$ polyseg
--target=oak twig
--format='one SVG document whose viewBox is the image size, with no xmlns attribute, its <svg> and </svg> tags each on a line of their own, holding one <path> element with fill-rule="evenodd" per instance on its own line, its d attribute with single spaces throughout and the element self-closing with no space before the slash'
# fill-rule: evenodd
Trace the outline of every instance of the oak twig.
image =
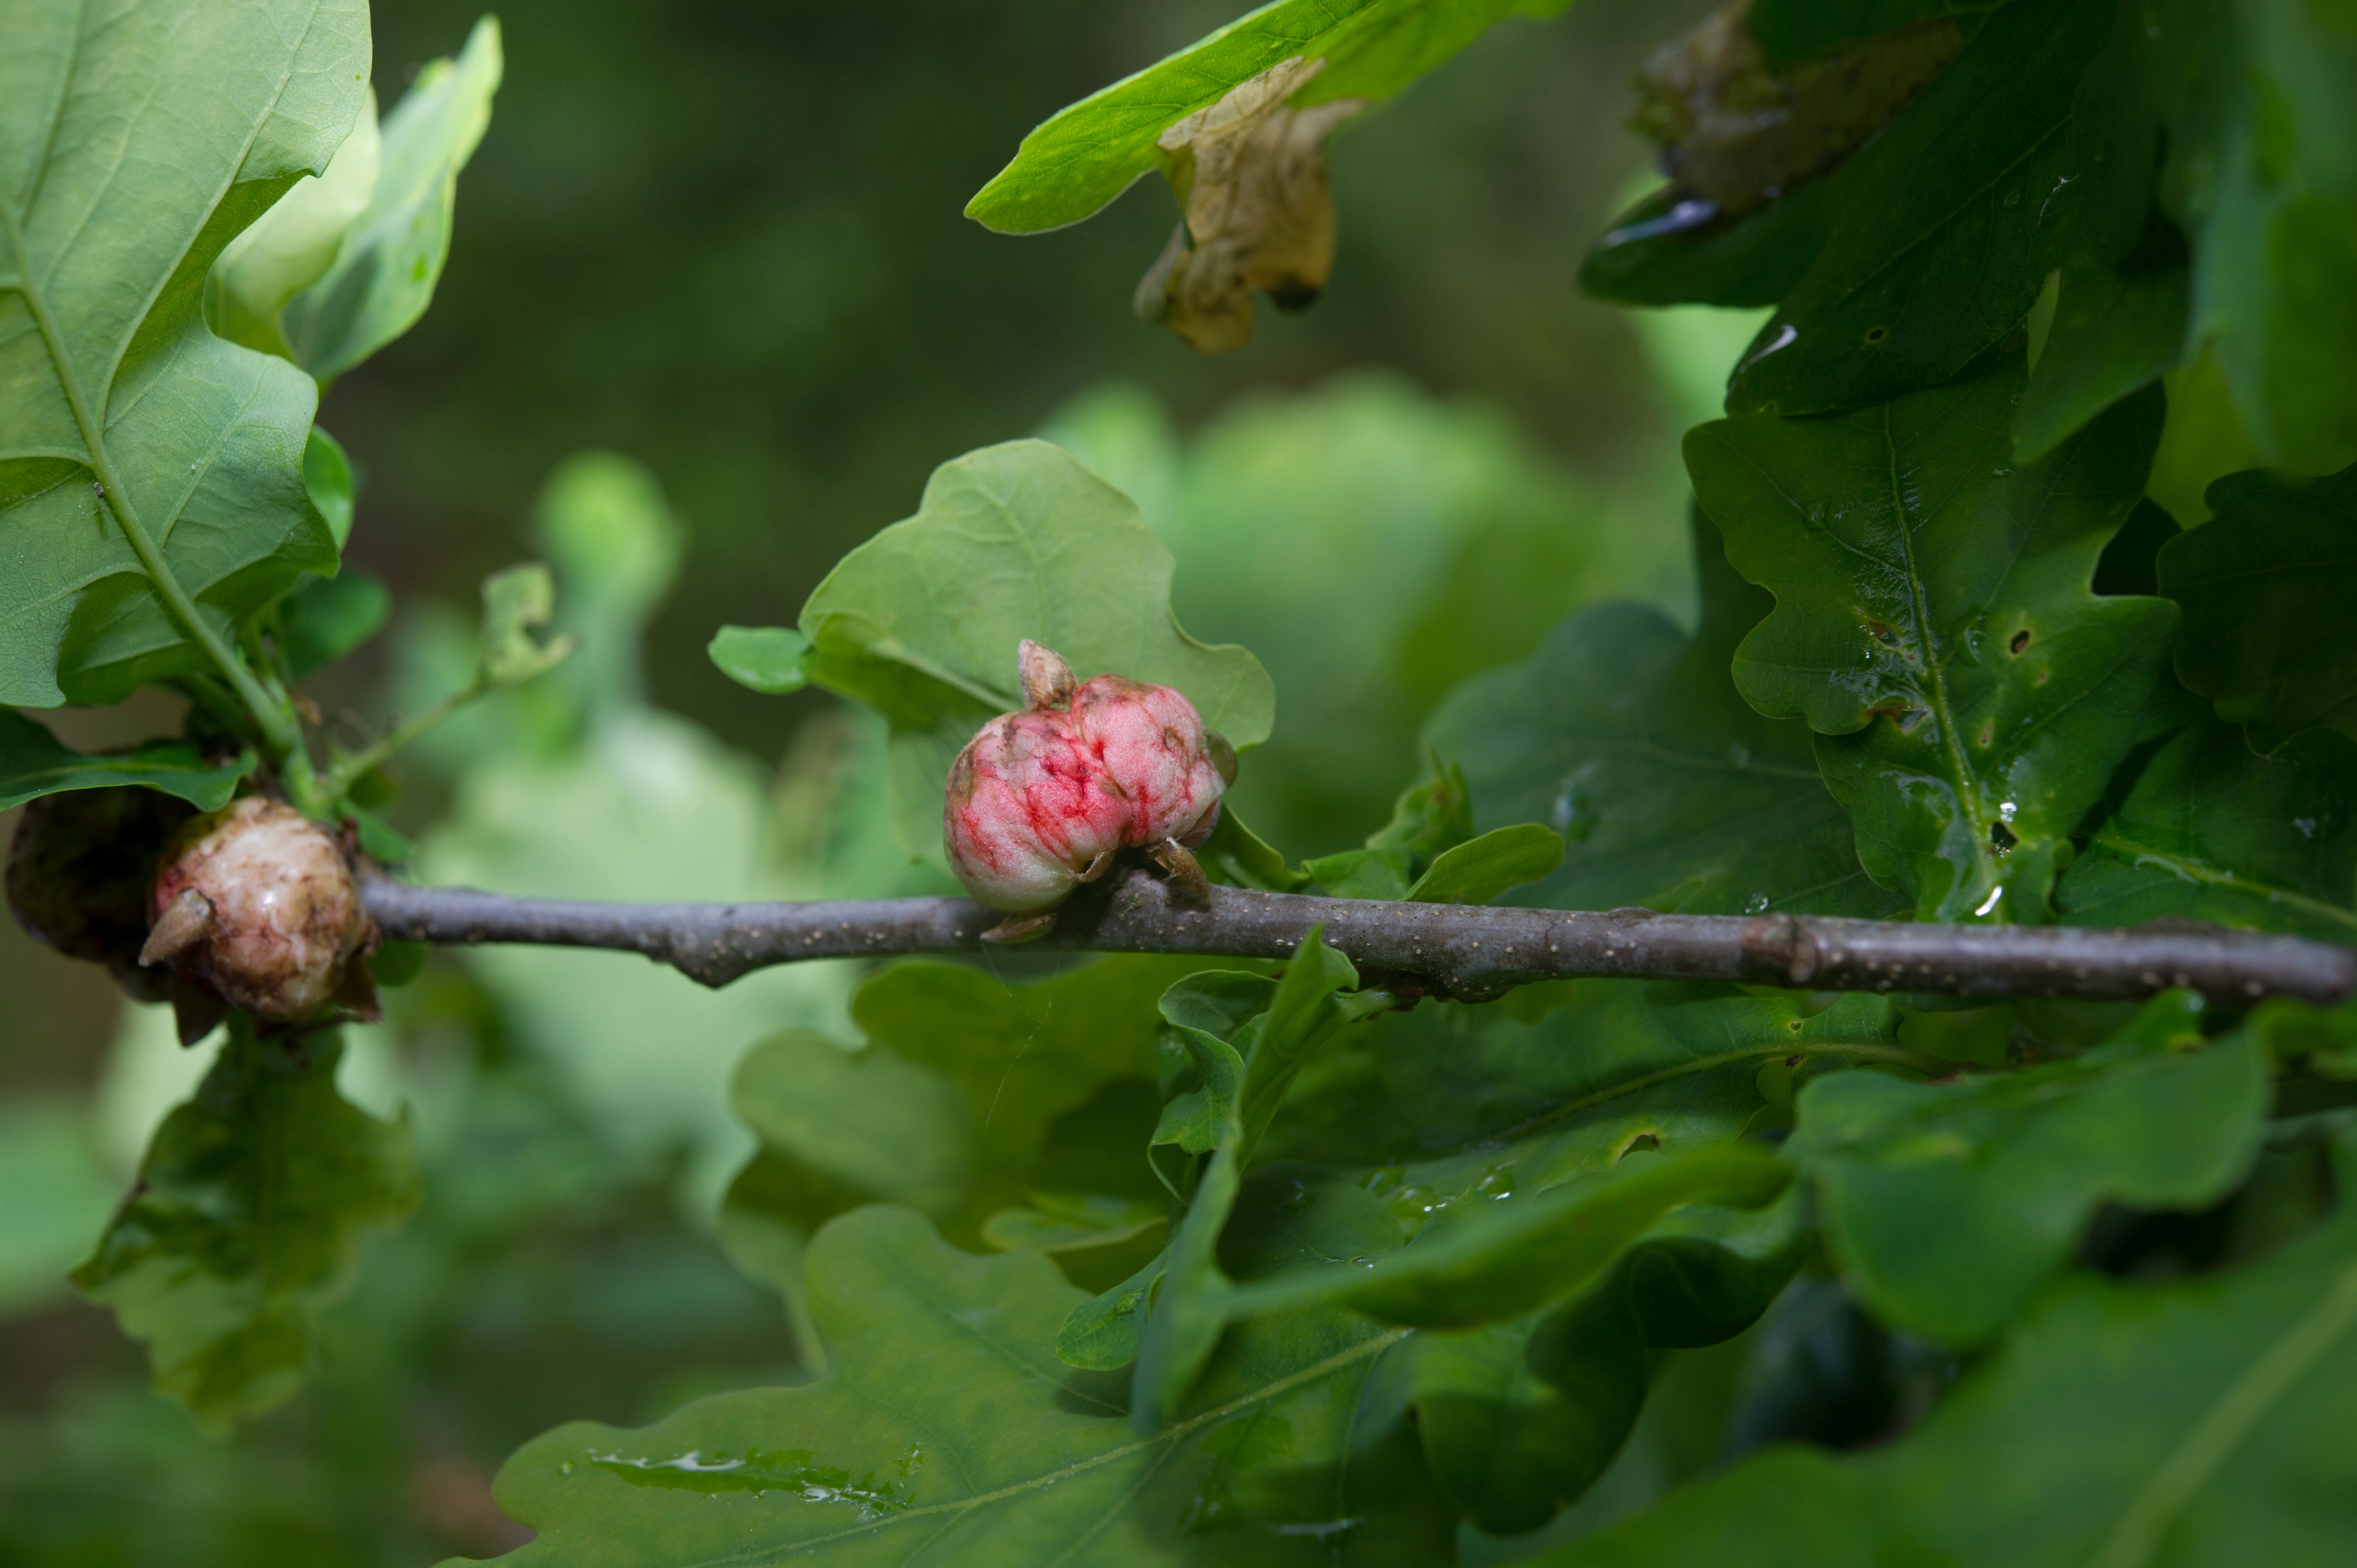
<svg viewBox="0 0 2357 1568">
<path fill-rule="evenodd" d="M 1075 950 L 1157 952 L 1283 960 L 1322 921 L 1325 941 L 1363 968 L 1390 972 L 1410 988 L 1471 1001 L 1491 999 L 1523 983 L 1579 977 L 1738 982 L 1824 990 L 2132 999 L 2181 985 L 2230 1006 L 2274 996 L 2337 1003 L 2357 984 L 2357 950 L 2297 938 L 2252 934 L 2187 922 L 2125 929 L 1940 925 L 1769 914 L 1760 917 L 1668 915 L 1635 908 L 1598 913 L 1334 898 L 1216 887 L 1198 905 L 1146 870 L 1131 868 L 1074 896 L 1039 946 Z M 634 950 L 716 988 L 764 966 L 808 959 L 983 951 L 982 935 L 1002 917 L 967 899 L 935 897 L 791 904 L 618 904 L 516 898 L 462 888 L 424 887 L 371 877 L 363 897 L 385 938 L 443 944 L 520 943 Z"/>
</svg>

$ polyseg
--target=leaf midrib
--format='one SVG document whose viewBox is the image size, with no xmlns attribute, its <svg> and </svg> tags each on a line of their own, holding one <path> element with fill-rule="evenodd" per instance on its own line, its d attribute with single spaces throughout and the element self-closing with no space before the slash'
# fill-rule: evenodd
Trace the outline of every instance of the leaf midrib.
<svg viewBox="0 0 2357 1568">
<path fill-rule="evenodd" d="M 1932 644 L 1933 624 L 1928 591 L 1916 553 L 1914 530 L 1900 471 L 1900 446 L 1892 428 L 1892 404 L 1881 408 L 1881 429 L 1887 455 L 1886 475 L 1906 572 L 1910 606 L 1915 616 L 1914 637 L 1922 662 L 1926 691 L 1957 793 L 1959 806 L 1972 830 L 1977 866 L 1980 848 L 1988 843 L 1989 829 L 1978 798 L 1977 779 L 1962 750 L 1944 673 L 1944 661 Z"/>
<path fill-rule="evenodd" d="M 95 413 L 68 350 L 66 337 L 53 312 L 26 242 L 20 216 L 11 204 L 0 200 L 0 231 L 16 263 L 16 278 L 0 285 L 18 292 L 33 317 L 85 448 L 83 456 L 139 565 L 152 584 L 169 621 L 218 667 L 256 722 L 284 749 L 300 750 L 300 730 L 291 728 L 254 677 L 203 618 L 163 553 L 159 540 L 145 529 L 113 462 L 104 424 Z M 225 184 L 214 191 L 206 215 L 217 211 L 264 128 L 274 118 L 293 75 L 292 69 L 317 24 L 320 5 L 311 5 L 302 30 L 287 46 L 276 89 L 267 105 L 253 117 Z M 29 200 L 37 198 L 48 177 L 57 125 L 70 97 L 80 55 L 81 7 L 77 5 L 75 40 Z M 187 252 L 186 248 L 153 280 L 135 319 L 144 324 Z M 130 343 L 137 338 L 137 328 L 113 348 L 105 371 L 109 392 Z M 102 185 L 83 221 L 97 210 L 108 187 Z"/>
<path fill-rule="evenodd" d="M 2329 1280 L 2317 1301 L 2278 1333 L 2210 1403 L 2122 1509 L 2089 1563 L 2089 1568 L 2144 1568 L 2181 1511 L 2210 1483 L 2272 1410 L 2357 1322 L 2357 1262 L 2348 1262 Z"/>
<path fill-rule="evenodd" d="M 875 1534 L 903 1521 L 960 1513 L 1037 1491 L 1141 1453 L 1159 1448 L 1174 1453 L 1179 1442 L 1192 1434 L 1386 1349 L 1415 1331 L 1397 1327 L 1363 1340 L 1311 1366 L 1275 1380 L 1253 1391 L 1175 1423 L 1151 1437 L 1135 1438 L 1093 1455 L 990 1491 L 933 1504 L 912 1507 L 879 1520 L 796 1541 L 780 1541 L 683 1564 L 680 1568 L 712 1568 L 771 1559 L 780 1552 L 802 1552 L 843 1540 Z"/>
<path fill-rule="evenodd" d="M 2108 823 L 2091 836 L 2091 843 L 2112 850 L 2136 862 L 2158 862 L 2168 870 L 2197 884 L 2255 896 L 2357 929 L 2357 911 L 2267 883 L 2239 875 L 2228 868 L 2134 843 Z"/>
</svg>

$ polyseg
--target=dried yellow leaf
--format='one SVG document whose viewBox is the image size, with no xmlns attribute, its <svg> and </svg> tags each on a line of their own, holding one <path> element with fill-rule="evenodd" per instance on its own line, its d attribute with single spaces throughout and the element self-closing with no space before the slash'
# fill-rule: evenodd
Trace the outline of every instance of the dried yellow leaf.
<svg viewBox="0 0 2357 1568">
<path fill-rule="evenodd" d="M 1157 139 L 1185 216 L 1167 248 L 1138 286 L 1135 306 L 1141 318 L 1165 325 L 1203 353 L 1232 350 L 1248 344 L 1253 331 L 1253 292 L 1266 292 L 1280 309 L 1299 310 L 1315 299 L 1329 276 L 1337 242 L 1324 144 L 1338 125 L 1367 106 L 1365 100 L 1343 99 L 1298 109 L 1288 102 L 1322 70 L 1326 62 L 1295 56 L 1239 84 L 1217 102 L 1178 122 Z"/>
</svg>

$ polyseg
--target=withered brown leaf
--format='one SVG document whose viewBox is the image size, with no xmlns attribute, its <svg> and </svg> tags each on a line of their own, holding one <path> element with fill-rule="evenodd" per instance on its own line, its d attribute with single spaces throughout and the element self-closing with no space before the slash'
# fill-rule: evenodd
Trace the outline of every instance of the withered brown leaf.
<svg viewBox="0 0 2357 1568">
<path fill-rule="evenodd" d="M 1962 35 L 1953 20 L 1938 18 L 1905 27 L 1771 72 L 1747 20 L 1751 0 L 1736 0 L 1655 53 L 1640 77 L 1641 103 L 1631 125 L 1663 144 L 1663 172 L 1727 217 L 1755 210 L 1796 184 L 1829 172 L 1900 112 L 1962 49 Z"/>
<path fill-rule="evenodd" d="M 1158 137 L 1168 177 L 1181 203 L 1183 218 L 1165 251 L 1139 285 L 1134 304 L 1141 318 L 1166 326 L 1202 353 L 1233 350 L 1251 341 L 1254 291 L 1266 292 L 1280 309 L 1299 310 L 1314 301 L 1329 276 L 1336 247 L 1336 223 L 1324 145 L 1337 125 L 1368 106 L 1365 100 L 1346 98 L 1299 109 L 1288 102 L 1324 69 L 1325 59 L 1294 57 L 1237 85 L 1217 102 L 1178 121 Z"/>
</svg>

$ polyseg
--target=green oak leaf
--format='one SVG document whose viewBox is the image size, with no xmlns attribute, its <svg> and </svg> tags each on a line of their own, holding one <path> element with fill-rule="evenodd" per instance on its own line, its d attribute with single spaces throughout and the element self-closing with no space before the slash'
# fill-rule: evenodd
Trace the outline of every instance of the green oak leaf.
<svg viewBox="0 0 2357 1568">
<path fill-rule="evenodd" d="M 1565 858 L 1565 841 L 1554 830 L 1533 822 L 1498 828 L 1441 852 L 1404 897 L 1416 902 L 1487 904 L 1517 886 L 1543 879 L 1555 871 Z"/>
<path fill-rule="evenodd" d="M 132 1193 L 74 1278 L 90 1298 L 113 1310 L 126 1333 L 147 1345 L 157 1388 L 185 1405 L 202 1426 L 218 1431 L 278 1405 L 296 1392 L 313 1356 L 316 1315 L 350 1287 L 361 1230 L 400 1224 L 419 1201 L 410 1125 L 382 1122 L 342 1100 L 334 1082 L 341 1045 L 333 1033 L 260 1040 L 243 1015 L 232 1014 L 227 1042 L 192 1100 L 168 1114 L 154 1136 Z"/>
<path fill-rule="evenodd" d="M 1673 1211 L 1693 1204 L 1752 1208 L 1772 1200 L 1788 1184 L 1791 1175 L 1765 1150 L 1722 1146 L 1671 1157 L 1633 1157 L 1615 1168 L 1504 1202 L 1461 1207 L 1425 1227 L 1410 1245 L 1369 1266 L 1350 1259 L 1287 1271 L 1240 1289 L 1228 1300 L 1229 1312 L 1237 1316 L 1308 1305 L 1340 1305 L 1387 1322 L 1463 1329 L 1514 1318 L 1596 1282 L 1636 1240 Z"/>
<path fill-rule="evenodd" d="M 1223 800 L 1219 820 L 1208 840 L 1194 851 L 1211 880 L 1225 885 L 1276 892 L 1295 892 L 1307 884 L 1309 876 L 1288 866 L 1282 854 L 1261 839 L 1243 822 L 1232 805 Z"/>
<path fill-rule="evenodd" d="M 1686 436 L 1686 458 L 1702 504 L 1725 532 L 1733 565 L 1777 596 L 1777 608 L 1745 639 L 1734 658 L 1736 684 L 1762 713 L 1807 719 L 1826 783 L 1857 823 L 1858 856 L 1878 883 L 1911 894 L 1919 918 L 2040 921 L 2066 844 L 2131 744 L 2178 618 L 2164 599 L 2096 596 L 2089 585 L 2102 549 L 2136 500 L 2159 429 L 2158 389 L 2116 406 L 2033 466 L 2012 462 L 2010 425 L 2023 366 L 2017 355 L 1963 381 L 1851 413 L 1804 420 L 1750 414 L 1698 427 Z"/>
<path fill-rule="evenodd" d="M 2357 1079 L 2357 1003 L 2345 1003 L 2335 1008 L 2321 1008 L 2287 999 L 2270 999 L 2253 1011 L 2248 1026 L 2282 1068 L 2300 1066 L 2328 1077 Z"/>
<path fill-rule="evenodd" d="M 1094 1206 L 1168 1205 L 1145 1155 L 1157 1116 L 1155 1000 L 1196 966 L 1187 960 L 1127 955 L 1106 958 L 1042 983 L 1010 987 L 984 971 L 924 961 L 895 965 L 868 979 L 854 998 L 853 1014 L 868 1041 L 856 1052 L 805 1030 L 780 1034 L 755 1047 L 738 1067 L 731 1095 L 738 1114 L 761 1140 L 761 1149 L 732 1186 L 723 1215 L 724 1240 L 747 1271 L 780 1289 L 793 1315 L 802 1311 L 801 1253 L 823 1222 L 864 1202 L 888 1201 L 917 1208 L 968 1248 L 1008 1245 L 1039 1218 Z M 1135 1265 L 1120 1249 L 1137 1233 L 1099 1240 L 1122 1273 Z M 1054 1249 L 1086 1268 L 1080 1246 Z"/>
<path fill-rule="evenodd" d="M 2357 457 L 2357 370 L 2345 347 L 2357 338 L 2357 306 L 2340 283 L 2357 264 L 2357 115 L 2348 85 L 2357 70 L 2357 31 L 2318 5 L 2213 5 L 2192 0 L 2157 0 L 2121 9 L 2110 43 L 2088 80 L 2080 104 L 2089 208 L 2106 254 L 2121 258 L 2144 242 L 2157 208 L 2191 244 L 2191 296 L 2182 355 L 2210 347 L 2260 460 L 2314 474 L 2340 468 Z"/>
<path fill-rule="evenodd" d="M 2268 1055 L 2246 1030 L 2205 1047 L 2196 1026 L 2200 1000 L 2177 992 L 2154 999 L 2113 1039 L 2072 1059 L 1994 1077 L 1918 1084 L 1872 1073 L 1844 1074 L 1809 1084 L 1797 1098 L 1801 1119 L 1785 1153 L 1813 1181 L 1827 1240 L 1851 1284 L 1881 1316 L 1903 1329 L 1959 1344 L 1993 1335 L 2066 1260 L 2098 1206 L 2108 1201 L 2153 1208 L 2198 1208 L 2222 1197 L 2241 1180 L 2257 1152 L 2273 1092 Z"/>
<path fill-rule="evenodd" d="M 2071 94 L 2110 29 L 2114 0 L 2057 0 L 2056 4 L 2004 5 L 1992 14 L 1953 63 L 1892 124 L 1839 171 L 1840 202 L 1818 254 L 1733 371 L 1727 405 L 1730 413 L 1811 413 L 1875 403 L 1948 380 L 2018 327 L 2073 232 L 2078 205 Z"/>
<path fill-rule="evenodd" d="M 2252 751 L 2242 732 L 2164 673 L 2129 756 L 2115 775 L 2104 802 L 2081 832 L 2081 850 L 2056 886 L 2054 906 L 2064 923 L 2123 927 L 2159 918 L 2189 918 L 2343 941 L 2357 940 L 2357 741 L 2330 730 L 2304 731 L 2265 757 Z"/>
<path fill-rule="evenodd" d="M 210 761 L 194 746 L 182 741 L 152 741 L 126 752 L 94 755 L 78 753 L 59 743 L 46 726 L 12 711 L 0 708 L 0 811 L 61 790 L 141 785 L 186 800 L 205 811 L 226 806 L 237 786 L 257 765 L 250 748 L 225 761 Z"/>
<path fill-rule="evenodd" d="M 1395 1399 L 1384 1397 L 1403 1331 L 1335 1318 L 1240 1334 L 1175 1421 L 1149 1436 L 1134 1432 L 1119 1380 L 1060 1365 L 1049 1346 L 1080 1294 L 1036 1252 L 974 1258 L 944 1245 L 915 1213 L 870 1207 L 833 1220 L 812 1243 L 808 1263 L 813 1315 L 828 1350 L 828 1371 L 803 1387 L 751 1389 L 697 1401 L 651 1426 L 628 1432 L 580 1422 L 541 1436 L 509 1460 L 497 1483 L 500 1507 L 537 1533 L 501 1563 L 567 1563 L 628 1541 L 633 1562 L 685 1564 L 726 1557 L 786 1557 L 820 1564 L 907 1561 L 915 1552 L 968 1563 L 1046 1563 L 1125 1568 L 1143 1562 L 1404 1565 L 1446 1560 L 1454 1524 L 1434 1498 Z"/>
<path fill-rule="evenodd" d="M 202 321 L 201 285 L 214 256 L 299 177 L 325 168 L 360 109 L 370 56 L 365 0 L 226 0 L 197 8 L 152 0 L 103 12 L 56 3 L 15 6 L 0 74 L 0 532 L 13 564 L 0 578 L 0 702 L 32 706 L 117 700 L 140 682 L 225 661 L 231 623 L 285 592 L 303 570 L 334 573 L 337 548 L 303 488 L 303 458 L 317 389 L 287 364 L 214 337 Z"/>
<path fill-rule="evenodd" d="M 373 638 L 391 619 L 392 592 L 381 579 L 349 567 L 335 577 L 313 580 L 281 603 L 276 636 L 291 672 L 298 678 L 341 660 Z"/>
<path fill-rule="evenodd" d="M 2087 249 L 2073 253 L 2060 269 L 2055 312 L 2048 338 L 2029 378 L 2013 426 L 2017 461 L 2035 462 L 2109 406 L 2160 379 L 2182 358 L 2190 278 L 2180 245 L 2160 246 L 2161 255 L 2115 267 Z"/>
<path fill-rule="evenodd" d="M 2357 1234 L 2345 1206 L 2341 1215 L 2266 1261 L 2231 1273 L 2159 1286 L 2077 1277 L 2048 1294 L 1988 1357 L 1903 1440 L 1845 1456 L 1799 1445 L 1773 1447 L 1601 1534 L 1532 1560 L 1549 1568 L 1629 1568 L 1639 1563 L 1811 1564 L 1813 1568 L 1879 1568 L 1915 1563 L 2008 1564 L 2008 1568 L 2122 1568 L 2159 1562 L 2188 1568 L 2237 1568 L 2251 1563 L 2323 1564 L 2339 1562 L 2357 1528 L 2357 1408 L 2346 1391 L 2357 1376 Z"/>
<path fill-rule="evenodd" d="M 2158 560 L 2162 592 L 2179 603 L 2186 616 L 2176 655 L 2177 672 L 2190 689 L 2216 703 L 2220 717 L 2247 725 L 2253 745 L 2270 752 L 2300 730 L 2321 724 L 2357 736 L 2357 628 L 2348 613 L 2357 575 L 2357 465 L 2310 482 L 2255 471 L 2228 475 L 2208 491 L 2212 519 L 2167 542 Z"/>
<path fill-rule="evenodd" d="M 811 643 L 796 629 L 779 628 L 750 628 L 724 624 L 707 645 L 707 657 L 723 674 L 751 690 L 768 694 L 786 694 L 801 689 L 811 679 Z"/>
<path fill-rule="evenodd" d="M 1324 59 L 1325 69 L 1291 101 L 1301 107 L 1344 98 L 1380 102 L 1446 61 L 1500 19 L 1512 15 L 1547 16 L 1561 11 L 1569 0 L 1274 0 L 1156 64 L 1063 109 L 1025 137 L 1013 159 L 974 197 L 965 214 L 999 232 L 1035 232 L 1084 220 L 1120 195 L 1142 175 L 1166 166 L 1156 138 L 1183 117 L 1217 102 L 1235 87 L 1288 59 Z"/>
<path fill-rule="evenodd" d="M 911 855 L 939 853 L 942 791 L 952 757 L 988 718 L 1022 706 L 1016 661 L 1018 642 L 1029 638 L 1059 651 L 1083 678 L 1103 671 L 1175 687 L 1189 697 L 1208 726 L 1241 750 L 1268 738 L 1275 698 L 1266 672 L 1244 649 L 1200 644 L 1178 628 L 1168 604 L 1175 561 L 1141 521 L 1134 504 L 1055 445 L 1028 439 L 981 449 L 934 470 L 917 515 L 888 528 L 844 558 L 811 595 L 799 619 L 816 683 L 876 707 L 892 725 L 890 771 L 895 827 Z"/>
<path fill-rule="evenodd" d="M 1144 1304 L 1138 1328 L 1131 1403 L 1141 1434 L 1157 1431 L 1173 1420 L 1222 1337 L 1236 1287 L 1219 1262 L 1219 1248 L 1250 1164 L 1291 1086 L 1309 1058 L 1343 1028 L 1391 1005 L 1383 992 L 1352 993 L 1359 977 L 1347 958 L 1322 944 L 1321 928 L 1313 927 L 1273 988 L 1249 984 L 1250 978 L 1215 971 L 1175 984 L 1159 1004 L 1166 1023 L 1223 1039 L 1242 1063 L 1241 1079 L 1221 1106 L 1217 1140 L 1161 1260 L 1160 1283 Z M 1102 1337 L 1106 1331 L 1102 1297 L 1069 1333 Z M 1263 1009 L 1239 1019 L 1243 1008 L 1257 1002 Z"/>
<path fill-rule="evenodd" d="M 1872 1062 L 1936 1070 L 1942 1065 L 1897 1046 L 1898 1015 L 1886 997 L 1856 993 L 1814 1015 L 1790 995 L 1752 995 L 1727 986 L 1583 981 L 1550 987 L 1552 1008 L 1530 1022 L 1512 1015 L 1518 1000 L 1478 1007 L 1448 1004 L 1383 1015 L 1304 1073 L 1264 1146 L 1264 1155 L 1350 1173 L 1391 1207 L 1407 1238 L 1457 1206 L 1489 1204 L 1615 1168 L 1631 1151 L 1655 1147 L 1675 1156 L 1736 1143 L 1750 1130 L 1789 1120 L 1792 1083 L 1822 1071 Z"/>
<path fill-rule="evenodd" d="M 1690 639 L 1653 609 L 1621 603 L 1588 607 L 1565 619 L 1528 660 L 1468 680 L 1428 722 L 1426 744 L 1464 768 L 1478 826 L 1541 822 L 1567 841 L 1562 866 L 1512 901 L 1550 908 L 1594 909 L 1637 906 L 1683 913 L 1757 913 L 1772 908 L 1867 917 L 1889 915 L 1900 904 L 1860 867 L 1847 816 L 1820 779 L 1805 725 L 1767 719 L 1742 700 L 1727 672 L 1733 649 L 1772 603 L 1728 567 L 1716 528 L 1695 519 L 1703 606 L 1699 632 Z"/>
<path fill-rule="evenodd" d="M 355 124 L 322 174 L 302 177 L 264 214 L 231 242 L 208 273 L 204 302 L 207 322 L 218 335 L 258 350 L 291 360 L 296 358 L 281 329 L 280 316 L 288 302 L 316 282 L 335 263 L 348 231 L 369 207 L 379 176 L 383 144 L 373 88 L 365 91 Z"/>
<path fill-rule="evenodd" d="M 1613 1460 L 1639 1417 L 1660 1351 L 1721 1344 L 1756 1321 L 1788 1283 L 1813 1240 L 1793 1187 L 1784 1197 L 1760 1211 L 1692 1207 L 1671 1214 L 1622 1253 L 1606 1276 L 1576 1298 L 1523 1320 L 1456 1331 L 1424 1331 L 1409 1342 L 1415 1355 L 1414 1401 L 1427 1465 L 1452 1503 L 1478 1528 L 1496 1535 L 1536 1530 L 1561 1506 L 1583 1495 Z"/>
<path fill-rule="evenodd" d="M 366 206 L 343 231 L 331 265 L 285 302 L 277 323 L 296 363 L 322 382 L 349 371 L 414 325 L 427 308 L 446 262 L 455 211 L 457 178 L 486 131 L 503 69 L 499 23 L 488 15 L 478 21 L 457 58 L 427 62 L 383 123 L 378 171 Z"/>
<path fill-rule="evenodd" d="M 1731 221 L 1673 184 L 1652 192 L 1618 217 L 1583 259 L 1576 280 L 1583 292 L 1597 298 L 1633 306 L 1696 304 L 1727 307 L 1774 306 L 1795 288 L 1819 254 L 1841 209 L 1848 164 Z"/>
<path fill-rule="evenodd" d="M 340 444 L 325 430 L 314 424 L 305 445 L 303 474 L 307 494 L 327 524 L 339 553 L 349 541 L 354 520 L 356 483 L 350 459 Z"/>
<path fill-rule="evenodd" d="M 1328 893 L 1338 897 L 1390 900 L 1405 899 L 1411 886 L 1412 855 L 1405 850 L 1357 849 L 1308 859 L 1302 863 L 1302 871 Z"/>
<path fill-rule="evenodd" d="M 1776 68 L 1900 27 L 1932 19 L 1974 17 L 1996 9 L 2007 0 L 1756 0 L 1746 14 L 1747 24 L 1757 38 L 1770 67 Z"/>
</svg>

